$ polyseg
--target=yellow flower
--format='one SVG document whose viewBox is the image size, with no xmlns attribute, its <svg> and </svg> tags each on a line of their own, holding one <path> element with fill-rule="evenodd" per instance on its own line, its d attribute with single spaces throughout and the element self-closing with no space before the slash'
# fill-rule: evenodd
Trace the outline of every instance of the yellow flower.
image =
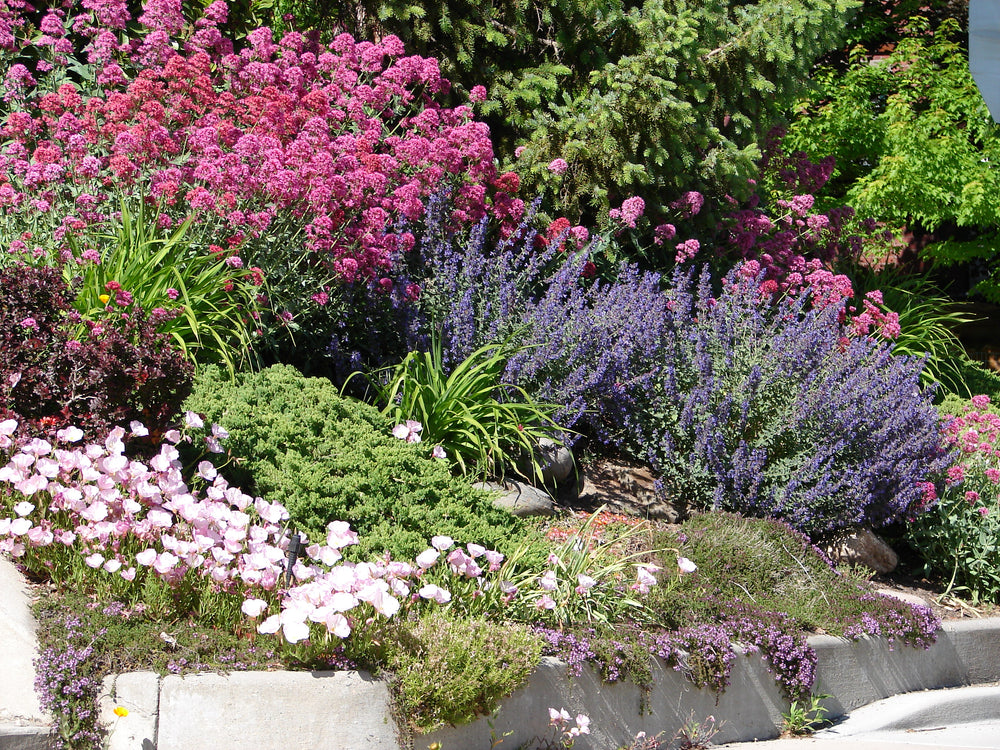
<svg viewBox="0 0 1000 750">
<path fill-rule="evenodd" d="M 129 713 L 128 709 L 122 706 L 118 706 L 113 710 L 114 714 L 120 717 L 126 717 Z"/>
<path fill-rule="evenodd" d="M 103 304 L 107 304 L 110 299 L 110 296 L 106 294 L 101 294 L 100 296 L 99 294 L 99 299 L 102 303 Z"/>
</svg>

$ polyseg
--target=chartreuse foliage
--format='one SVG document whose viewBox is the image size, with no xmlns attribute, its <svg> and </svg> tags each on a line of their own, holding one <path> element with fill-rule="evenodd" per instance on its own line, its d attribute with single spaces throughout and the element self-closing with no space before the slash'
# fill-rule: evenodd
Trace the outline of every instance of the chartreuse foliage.
<svg viewBox="0 0 1000 750">
<path fill-rule="evenodd" d="M 813 156 L 836 156 L 837 169 L 826 192 L 847 201 L 863 215 L 876 216 L 891 223 L 953 234 L 952 239 L 927 245 L 924 256 L 947 266 L 978 258 L 993 259 L 1000 245 L 1000 204 L 994 199 L 1000 189 L 1000 177 L 994 167 L 1000 157 L 1000 134 L 969 72 L 964 33 L 955 19 L 946 19 L 933 29 L 925 19 L 911 18 L 909 32 L 886 58 L 876 60 L 858 48 L 844 74 L 830 68 L 817 77 L 820 87 L 802 108 L 786 139 L 786 146 L 801 149 Z M 992 301 L 1000 300 L 1000 277 L 993 275 L 978 284 L 977 290 Z"/>
<path fill-rule="evenodd" d="M 369 645 L 372 661 L 392 671 L 395 675 L 392 686 L 400 712 L 417 731 L 431 731 L 447 724 L 457 725 L 470 722 L 480 715 L 488 715 L 497 708 L 499 701 L 524 684 L 539 662 L 541 654 L 541 640 L 527 626 L 480 618 L 455 618 L 446 611 L 432 611 L 419 619 L 402 623 L 386 632 Z"/>
<path fill-rule="evenodd" d="M 299 24 L 325 29 L 345 28 L 361 38 L 389 32 L 402 37 L 408 51 L 440 59 L 443 74 L 467 91 L 485 85 L 489 98 L 481 108 L 490 123 L 497 152 L 513 164 L 515 148 L 525 147 L 515 165 L 533 189 L 548 188 L 558 197 L 557 209 L 573 216 L 586 209 L 604 210 L 630 193 L 641 192 L 651 204 L 690 189 L 734 192 L 753 171 L 758 131 L 768 126 L 800 85 L 814 62 L 840 42 L 856 0 L 762 0 L 740 3 L 675 0 L 508 0 L 492 3 L 446 0 L 417 4 L 409 0 L 357 0 L 345 4 L 321 0 L 277 0 L 271 7 L 275 23 L 286 12 L 295 13 Z M 556 157 L 569 163 L 567 173 L 555 176 L 545 168 Z"/>
<path fill-rule="evenodd" d="M 522 521 L 491 505 L 489 496 L 450 474 L 445 464 L 430 459 L 430 446 L 424 443 L 413 445 L 391 436 L 392 424 L 373 407 L 341 397 L 335 385 L 322 378 L 305 378 L 292 367 L 278 365 L 253 374 L 240 374 L 232 384 L 218 368 L 207 368 L 198 377 L 186 407 L 225 427 L 231 434 L 225 445 L 235 461 L 221 470 L 235 484 L 287 507 L 294 523 L 317 541 L 326 537 L 326 525 L 333 520 L 347 521 L 362 537 L 359 546 L 351 549 L 361 557 L 388 550 L 396 559 L 411 557 L 424 549 L 429 538 L 437 533 L 507 551 L 515 538 L 522 542 L 527 531 Z"/>
</svg>

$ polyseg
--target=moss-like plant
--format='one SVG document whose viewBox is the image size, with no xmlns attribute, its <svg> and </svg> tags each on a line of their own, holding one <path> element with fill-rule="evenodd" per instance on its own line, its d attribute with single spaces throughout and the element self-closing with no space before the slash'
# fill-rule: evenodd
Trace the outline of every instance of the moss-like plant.
<svg viewBox="0 0 1000 750">
<path fill-rule="evenodd" d="M 327 524 L 333 520 L 347 520 L 360 535 L 360 544 L 350 549 L 361 558 L 388 550 L 395 557 L 414 555 L 425 549 L 430 536 L 443 533 L 463 542 L 475 542 L 504 551 L 530 533 L 525 522 L 492 505 L 488 494 L 472 488 L 465 480 L 451 475 L 446 464 L 431 458 L 429 444 L 409 444 L 392 436 L 390 422 L 372 406 L 342 397 L 330 380 L 305 377 L 289 366 L 274 366 L 257 373 L 239 375 L 232 384 L 219 368 L 207 368 L 198 377 L 186 407 L 225 427 L 231 434 L 225 444 L 233 461 L 220 469 L 230 482 L 246 491 L 283 504 L 290 512 L 294 523 L 316 541 L 325 538 Z"/>
<path fill-rule="evenodd" d="M 504 624 L 482 619 L 450 619 L 446 612 L 436 611 L 387 633 L 380 661 L 395 674 L 393 688 L 399 709 L 415 729 L 426 733 L 447 724 L 462 724 L 493 711 L 501 699 L 511 694 L 525 682 L 540 660 L 542 644 L 541 638 L 524 625 Z"/>
<path fill-rule="evenodd" d="M 937 623 L 931 611 L 873 593 L 857 574 L 835 569 L 825 555 L 804 536 L 781 521 L 747 518 L 729 513 L 709 513 L 694 516 L 682 525 L 679 538 L 667 531 L 653 541 L 659 547 L 680 543 L 681 554 L 698 564 L 698 572 L 679 589 L 653 588 L 644 603 L 660 613 L 664 625 L 681 626 L 690 621 L 734 620 L 748 613 L 754 617 L 782 612 L 792 628 L 847 637 L 877 635 L 921 646 L 931 643 Z"/>
</svg>

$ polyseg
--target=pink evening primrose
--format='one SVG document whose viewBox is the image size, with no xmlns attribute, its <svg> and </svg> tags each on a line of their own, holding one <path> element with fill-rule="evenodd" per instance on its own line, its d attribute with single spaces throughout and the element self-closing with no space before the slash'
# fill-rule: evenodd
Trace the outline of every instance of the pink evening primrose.
<svg viewBox="0 0 1000 750">
<path fill-rule="evenodd" d="M 685 557 L 678 557 L 677 560 L 678 568 L 682 574 L 692 573 L 697 570 L 697 565 L 689 559 Z"/>
</svg>

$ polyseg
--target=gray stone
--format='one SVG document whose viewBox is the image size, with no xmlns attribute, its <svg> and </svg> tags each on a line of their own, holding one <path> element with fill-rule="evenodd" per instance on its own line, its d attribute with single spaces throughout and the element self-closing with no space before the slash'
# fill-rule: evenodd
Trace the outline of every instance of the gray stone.
<svg viewBox="0 0 1000 750">
<path fill-rule="evenodd" d="M 227 675 L 203 674 L 184 676 L 169 675 L 163 679 L 160 693 L 157 750 L 219 750 L 223 749 L 286 750 L 293 748 L 322 748 L 326 750 L 387 750 L 399 747 L 397 726 L 390 711 L 387 685 L 359 671 L 336 672 L 235 672 Z"/>
<path fill-rule="evenodd" d="M 31 611 L 32 592 L 24 577 L 8 559 L 0 555 L 0 722 L 7 724 L 30 725 L 47 725 L 51 720 L 47 713 L 43 711 L 38 701 L 34 687 L 35 672 L 33 662 L 38 652 L 36 632 L 37 626 Z"/>
<path fill-rule="evenodd" d="M 825 551 L 835 563 L 850 565 L 861 565 L 881 574 L 889 573 L 895 570 L 898 564 L 898 556 L 889 545 L 868 529 L 858 529 L 842 533 L 833 539 L 827 546 Z"/>
<path fill-rule="evenodd" d="M 552 498 L 546 491 L 525 483 L 506 479 L 503 484 L 488 482 L 475 484 L 477 488 L 499 493 L 493 500 L 494 505 L 509 511 L 514 515 L 522 517 L 533 516 L 550 516 L 554 514 L 554 503 Z"/>
<path fill-rule="evenodd" d="M 152 672 L 135 672 L 109 676 L 104 679 L 98 705 L 102 724 L 108 728 L 106 750 L 149 750 L 157 745 L 157 720 L 159 705 L 160 676 Z M 127 716 L 118 716 L 114 712 L 118 706 L 128 711 Z"/>
<path fill-rule="evenodd" d="M 574 458 L 570 449 L 547 438 L 542 438 L 539 442 L 539 463 L 542 469 L 542 482 L 546 485 L 558 484 L 568 479 L 574 470 L 575 466 Z"/>
</svg>

